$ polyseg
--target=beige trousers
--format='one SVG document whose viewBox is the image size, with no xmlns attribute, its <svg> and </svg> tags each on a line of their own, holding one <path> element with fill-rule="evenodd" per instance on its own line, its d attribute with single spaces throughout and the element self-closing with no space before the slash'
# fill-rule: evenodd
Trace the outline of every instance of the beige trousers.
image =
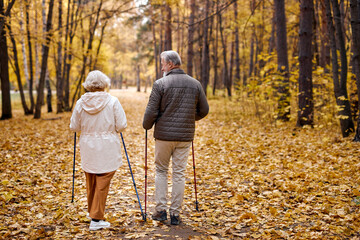
<svg viewBox="0 0 360 240">
<path fill-rule="evenodd" d="M 155 210 L 158 211 L 167 210 L 168 177 L 168 172 L 170 160 L 172 156 L 172 189 L 171 204 L 169 212 L 173 215 L 179 215 L 183 199 L 185 187 L 185 176 L 186 166 L 188 158 L 191 142 L 185 142 L 167 141 L 155 140 L 155 163 L 156 167 L 155 186 L 155 197 L 156 205 Z"/>
<path fill-rule="evenodd" d="M 105 208 L 106 201 L 110 185 L 110 182 L 115 173 L 115 171 L 107 173 L 97 174 L 89 173 L 85 172 L 86 178 L 86 186 L 87 192 L 88 208 L 89 216 L 93 219 L 101 220 L 105 220 L 104 216 Z"/>
</svg>

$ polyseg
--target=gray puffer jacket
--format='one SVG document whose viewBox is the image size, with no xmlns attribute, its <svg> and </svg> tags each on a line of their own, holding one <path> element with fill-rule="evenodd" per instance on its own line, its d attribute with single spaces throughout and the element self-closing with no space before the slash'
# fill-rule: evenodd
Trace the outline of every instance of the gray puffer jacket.
<svg viewBox="0 0 360 240">
<path fill-rule="evenodd" d="M 209 113 L 209 106 L 204 92 L 200 82 L 186 74 L 182 69 L 174 69 L 166 74 L 166 76 L 158 80 L 154 83 L 144 117 L 143 122 L 143 127 L 150 130 L 155 122 L 155 128 L 154 135 L 155 139 L 167 141 L 192 141 L 194 137 L 195 127 L 195 121 L 202 119 Z"/>
</svg>

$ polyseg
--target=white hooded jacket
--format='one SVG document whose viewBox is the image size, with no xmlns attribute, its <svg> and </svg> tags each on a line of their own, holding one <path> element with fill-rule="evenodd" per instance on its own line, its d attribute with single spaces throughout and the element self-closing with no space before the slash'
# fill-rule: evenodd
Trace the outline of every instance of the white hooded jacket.
<svg viewBox="0 0 360 240">
<path fill-rule="evenodd" d="M 77 101 L 70 122 L 70 130 L 77 132 L 81 131 L 80 142 L 80 151 L 82 168 L 85 172 L 97 174 L 111 172 L 117 170 L 122 164 L 121 145 L 118 133 L 125 129 L 127 125 L 126 115 L 118 99 L 105 92 L 87 92 Z"/>
</svg>

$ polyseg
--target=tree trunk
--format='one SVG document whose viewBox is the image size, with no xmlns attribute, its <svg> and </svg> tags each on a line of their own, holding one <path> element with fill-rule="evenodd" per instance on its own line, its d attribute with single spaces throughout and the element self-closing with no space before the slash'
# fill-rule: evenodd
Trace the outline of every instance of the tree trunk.
<svg viewBox="0 0 360 240">
<path fill-rule="evenodd" d="M 47 96 L 46 95 L 47 103 L 47 109 L 48 109 L 47 111 L 48 113 L 53 111 L 52 108 L 52 93 L 50 83 L 50 81 L 49 72 L 47 68 L 46 76 L 46 80 L 45 84 L 46 82 Z"/>
<path fill-rule="evenodd" d="M 57 102 L 57 113 L 59 113 L 63 112 L 63 93 L 64 81 L 62 71 L 62 47 L 63 49 L 62 42 L 62 37 L 63 33 L 62 26 L 62 0 L 58 0 L 58 24 L 59 34 L 58 47 L 57 51 L 58 55 L 56 69 L 56 76 L 57 80 L 56 84 Z"/>
<path fill-rule="evenodd" d="M 8 31 L 13 48 L 14 61 L 15 71 L 16 76 L 19 90 L 21 99 L 22 106 L 24 111 L 24 114 L 27 115 L 31 114 L 31 113 L 26 103 L 25 96 L 22 83 L 21 80 L 19 63 L 17 54 L 18 55 L 16 43 L 15 39 L 12 32 L 11 25 L 10 21 L 9 20 L 8 27 Z"/>
<path fill-rule="evenodd" d="M 93 69 L 97 69 L 96 65 L 98 60 L 98 55 L 99 57 L 101 47 L 102 45 L 105 29 L 107 25 L 108 21 L 109 20 L 105 20 L 101 29 L 101 32 L 98 46 L 96 51 L 94 63 L 92 67 L 90 68 Z"/>
<path fill-rule="evenodd" d="M 68 31 L 69 31 L 68 36 L 67 51 L 67 60 L 65 57 L 64 62 L 64 80 L 65 78 L 64 87 L 64 107 L 65 111 L 71 111 L 70 104 L 70 73 L 72 61 L 72 45 L 74 37 L 75 37 L 76 29 L 78 25 L 78 18 L 80 10 L 80 4 L 76 4 L 73 2 L 71 10 L 71 14 L 67 13 L 71 15 L 70 25 Z M 70 9 L 68 6 L 68 11 L 69 13 Z M 75 6 L 77 6 L 76 11 L 75 10 Z M 69 0 L 69 4 L 70 4 L 70 0 Z M 66 60 L 66 65 L 65 63 Z"/>
<path fill-rule="evenodd" d="M 156 27 L 155 11 L 154 7 L 152 5 L 152 14 L 151 23 L 153 39 L 154 54 L 155 64 L 155 69 L 156 79 L 159 79 L 161 76 L 159 62 L 159 53 L 157 45 L 156 34 Z"/>
<path fill-rule="evenodd" d="M 137 88 L 137 92 L 140 92 L 141 91 L 140 84 L 140 66 L 141 65 L 137 64 L 136 69 L 136 75 L 137 77 L 136 82 Z"/>
<path fill-rule="evenodd" d="M 216 22 L 215 29 L 215 41 L 213 49 L 214 53 L 214 58 L 213 56 L 214 62 L 214 74 L 213 91 L 213 95 L 215 95 L 216 87 L 217 89 L 218 75 L 218 26 L 219 24 L 218 17 Z M 219 7 L 219 3 L 217 0 L 216 5 L 216 10 L 218 13 Z"/>
<path fill-rule="evenodd" d="M 299 40 L 300 38 L 299 47 L 299 77 L 298 81 L 299 85 L 299 91 L 298 100 L 299 108 L 298 113 L 297 126 L 313 125 L 314 108 L 313 97 L 312 70 L 312 45 L 313 25 L 314 7 L 313 0 L 302 0 L 300 7 L 300 23 Z"/>
<path fill-rule="evenodd" d="M 195 0 L 190 0 L 190 13 L 188 29 L 188 43 L 187 62 L 187 74 L 191 76 L 193 76 L 193 59 L 194 57 L 193 42 L 195 28 L 194 24 L 195 14 L 196 8 L 195 10 L 196 5 L 195 4 Z"/>
<path fill-rule="evenodd" d="M 9 6 L 4 14 L 4 1 L 0 0 L 0 67 L 1 89 L 1 106 L 2 112 L 0 120 L 12 118 L 11 103 L 10 90 L 9 69 L 8 60 L 9 58 L 7 50 L 7 46 L 5 28 L 3 27 L 5 24 L 6 18 L 10 13 Z"/>
<path fill-rule="evenodd" d="M 350 0 L 351 23 L 352 34 L 353 48 L 352 46 L 353 54 L 352 59 L 353 69 L 354 74 L 355 72 L 356 79 L 357 91 L 358 99 L 360 99 L 360 0 Z M 356 133 L 354 139 L 354 141 L 359 142 L 360 140 L 360 112 L 357 121 Z M 358 101 L 359 107 L 358 105 L 358 109 L 360 109 L 360 101 Z"/>
<path fill-rule="evenodd" d="M 275 0 L 275 5 L 276 27 L 276 45 L 278 56 L 277 63 L 278 61 L 278 70 L 280 77 L 278 80 L 278 93 L 279 97 L 278 108 L 278 120 L 289 121 L 290 117 L 290 103 L 289 80 L 289 69 L 287 47 L 287 38 L 285 10 L 285 5 L 284 0 Z"/>
<path fill-rule="evenodd" d="M 326 11 L 324 3 L 324 1 L 321 1 L 320 3 L 321 15 L 322 22 L 321 27 L 321 32 L 320 37 L 321 41 L 320 52 L 320 65 L 323 69 L 324 67 L 325 72 L 328 72 L 328 70 L 327 66 L 330 65 L 330 48 L 328 32 L 327 20 Z"/>
<path fill-rule="evenodd" d="M 276 39 L 275 35 L 276 29 L 276 20 L 275 9 L 273 6 L 273 15 L 271 25 L 272 23 L 271 27 L 272 25 L 271 32 L 271 36 L 269 40 L 269 54 L 270 54 L 274 51 L 276 44 Z"/>
<path fill-rule="evenodd" d="M 207 94 L 207 88 L 209 81 L 209 75 L 210 67 L 209 69 L 210 64 L 209 47 L 208 33 L 209 29 L 209 22 L 208 17 L 210 6 L 210 0 L 206 0 L 205 14 L 205 18 L 203 26 L 203 40 L 202 49 L 201 70 L 201 81 L 205 94 Z"/>
<path fill-rule="evenodd" d="M 0 0 L 0 56 L 0 72 L 1 84 L 2 110 L 2 114 L 0 120 L 8 119 L 12 118 L 11 98 L 10 95 L 10 85 L 8 67 L 8 61 L 7 42 L 5 30 L 4 26 L 6 21 L 6 16 L 9 16 L 4 13 L 4 1 Z"/>
<path fill-rule="evenodd" d="M 170 50 L 172 50 L 172 32 L 171 28 L 172 14 L 172 10 L 170 6 L 170 3 L 168 3 L 165 5 L 166 17 L 165 36 L 165 44 L 164 49 L 165 51 Z"/>
<path fill-rule="evenodd" d="M 230 87 L 232 87 L 233 79 L 233 75 L 234 59 L 235 44 L 234 40 L 232 41 L 231 42 L 230 56 L 229 65 L 229 70 L 228 68 L 229 76 L 229 81 L 231 85 Z"/>
<path fill-rule="evenodd" d="M 44 90 L 45 80 L 47 68 L 47 62 L 49 50 L 50 42 L 52 35 L 51 29 L 52 27 L 52 17 L 54 2 L 54 0 L 50 0 L 46 27 L 46 34 L 45 43 L 43 46 L 43 54 L 41 67 L 41 71 L 38 89 L 37 94 L 37 99 L 35 109 L 35 113 L 34 118 L 38 120 L 41 116 L 41 106 L 44 96 Z"/>
<path fill-rule="evenodd" d="M 237 22 L 238 14 L 238 3 L 237 5 L 238 0 L 235 0 L 234 3 L 234 15 L 235 23 L 236 21 L 234 36 L 235 34 L 235 69 L 234 84 L 236 89 L 239 90 L 240 84 L 240 61 L 239 42 L 239 27 Z"/>
<path fill-rule="evenodd" d="M 225 40 L 224 35 L 224 33 L 222 25 L 222 17 L 220 13 L 218 13 L 219 24 L 219 28 L 221 39 L 222 46 L 223 50 L 223 54 L 224 72 L 224 77 L 223 81 L 225 86 L 227 90 L 228 96 L 231 97 L 231 85 L 232 85 L 230 81 L 228 72 L 227 53 L 227 49 Z"/>
<path fill-rule="evenodd" d="M 343 137 L 347 137 L 353 130 L 354 126 L 351 118 L 350 105 L 348 99 L 346 87 L 347 66 L 346 59 L 346 53 L 341 51 L 345 50 L 344 42 L 341 27 L 341 23 L 339 7 L 337 1 L 333 1 L 334 16 L 336 24 L 336 28 L 334 27 L 331 10 L 330 0 L 324 0 L 327 18 L 327 23 L 330 41 L 332 57 L 332 67 L 334 88 L 335 96 L 337 104 L 341 109 L 339 112 L 341 129 Z M 335 38 L 335 28 L 338 38 L 338 42 L 340 46 L 341 62 L 341 78 L 339 82 L 338 72 L 339 68 L 338 63 L 337 49 L 336 44 L 337 42 Z M 345 54 L 345 62 L 343 58 Z"/>
<path fill-rule="evenodd" d="M 344 34 L 343 32 L 344 26 L 340 12 L 338 0 L 332 0 L 332 4 L 333 8 L 336 34 L 340 49 L 340 60 L 341 64 L 340 79 L 340 88 L 338 93 L 339 97 L 336 98 L 343 102 L 340 102 L 342 110 L 339 113 L 341 117 L 340 122 L 343 136 L 345 137 L 349 136 L 350 133 L 354 132 L 354 124 L 352 120 L 350 103 L 348 98 L 347 87 L 347 73 L 348 69 L 347 64 L 347 60 Z M 344 99 L 343 101 L 340 99 Z"/>
<path fill-rule="evenodd" d="M 34 79 L 33 64 L 32 47 L 30 29 L 29 11 L 29 7 L 30 1 L 26 0 L 25 4 L 26 24 L 27 37 L 28 47 L 29 67 L 30 71 L 29 86 L 30 108 L 30 110 L 33 114 L 35 106 L 35 105 L 33 93 Z"/>
<path fill-rule="evenodd" d="M 253 74 L 254 64 L 254 47 L 255 37 L 255 33 L 253 32 L 251 36 L 250 51 L 249 62 L 250 60 L 249 65 L 249 69 L 248 76 L 251 78 Z"/>
<path fill-rule="evenodd" d="M 319 43 L 319 38 L 320 32 L 319 34 L 320 28 L 320 22 L 318 10 L 318 0 L 315 0 L 315 4 L 314 4 L 313 0 L 312 0 L 313 4 L 313 25 L 312 23 L 313 31 L 313 47 L 312 45 L 313 53 L 313 57 L 315 60 L 315 67 L 320 66 L 320 59 Z"/>
<path fill-rule="evenodd" d="M 20 43 L 22 47 L 22 54 L 23 66 L 26 83 L 28 83 L 28 87 L 30 84 L 29 73 L 28 69 L 28 65 L 26 51 L 25 40 L 25 36 L 26 36 L 24 28 L 24 24 L 23 20 L 25 19 L 24 16 L 24 11 L 22 3 L 20 6 L 20 17 L 19 21 L 21 37 L 20 35 Z M 20 77 L 20 73 L 19 71 L 19 75 Z M 20 71 L 20 68 L 19 69 Z"/>
</svg>

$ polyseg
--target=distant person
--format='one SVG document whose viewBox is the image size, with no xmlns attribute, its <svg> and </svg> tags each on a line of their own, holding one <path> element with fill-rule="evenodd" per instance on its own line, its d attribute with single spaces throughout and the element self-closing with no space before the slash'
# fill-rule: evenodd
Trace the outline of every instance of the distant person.
<svg viewBox="0 0 360 240">
<path fill-rule="evenodd" d="M 106 88 L 110 87 L 110 80 L 103 72 L 95 70 L 89 73 L 83 85 L 88 92 L 81 96 L 75 106 L 70 122 L 70 129 L 77 132 L 81 131 L 80 142 L 81 166 L 85 173 L 88 205 L 88 213 L 87 217 L 91 218 L 89 230 L 96 230 L 110 227 L 110 223 L 105 220 L 104 216 L 105 206 L 111 180 L 114 175 L 116 170 L 122 165 L 121 145 L 118 133 L 124 130 L 127 125 L 127 121 L 125 113 L 118 99 L 105 92 Z"/>
<path fill-rule="evenodd" d="M 155 123 L 154 137 L 155 139 L 155 164 L 156 168 L 155 187 L 156 212 L 152 216 L 152 220 L 163 221 L 167 220 L 167 203 L 168 181 L 167 177 L 170 159 L 172 156 L 172 194 L 171 205 L 169 211 L 172 225 L 178 225 L 180 222 L 180 214 L 185 188 L 185 173 L 189 150 L 192 141 L 194 137 L 195 127 L 195 121 L 202 119 L 208 114 L 209 106 L 203 89 L 199 81 L 189 76 L 180 68 L 181 64 L 181 59 L 177 52 L 173 51 L 166 51 L 161 53 L 161 62 L 163 74 L 163 78 L 159 79 L 154 83 L 144 117 L 143 122 L 143 127 L 150 130 Z"/>
</svg>

